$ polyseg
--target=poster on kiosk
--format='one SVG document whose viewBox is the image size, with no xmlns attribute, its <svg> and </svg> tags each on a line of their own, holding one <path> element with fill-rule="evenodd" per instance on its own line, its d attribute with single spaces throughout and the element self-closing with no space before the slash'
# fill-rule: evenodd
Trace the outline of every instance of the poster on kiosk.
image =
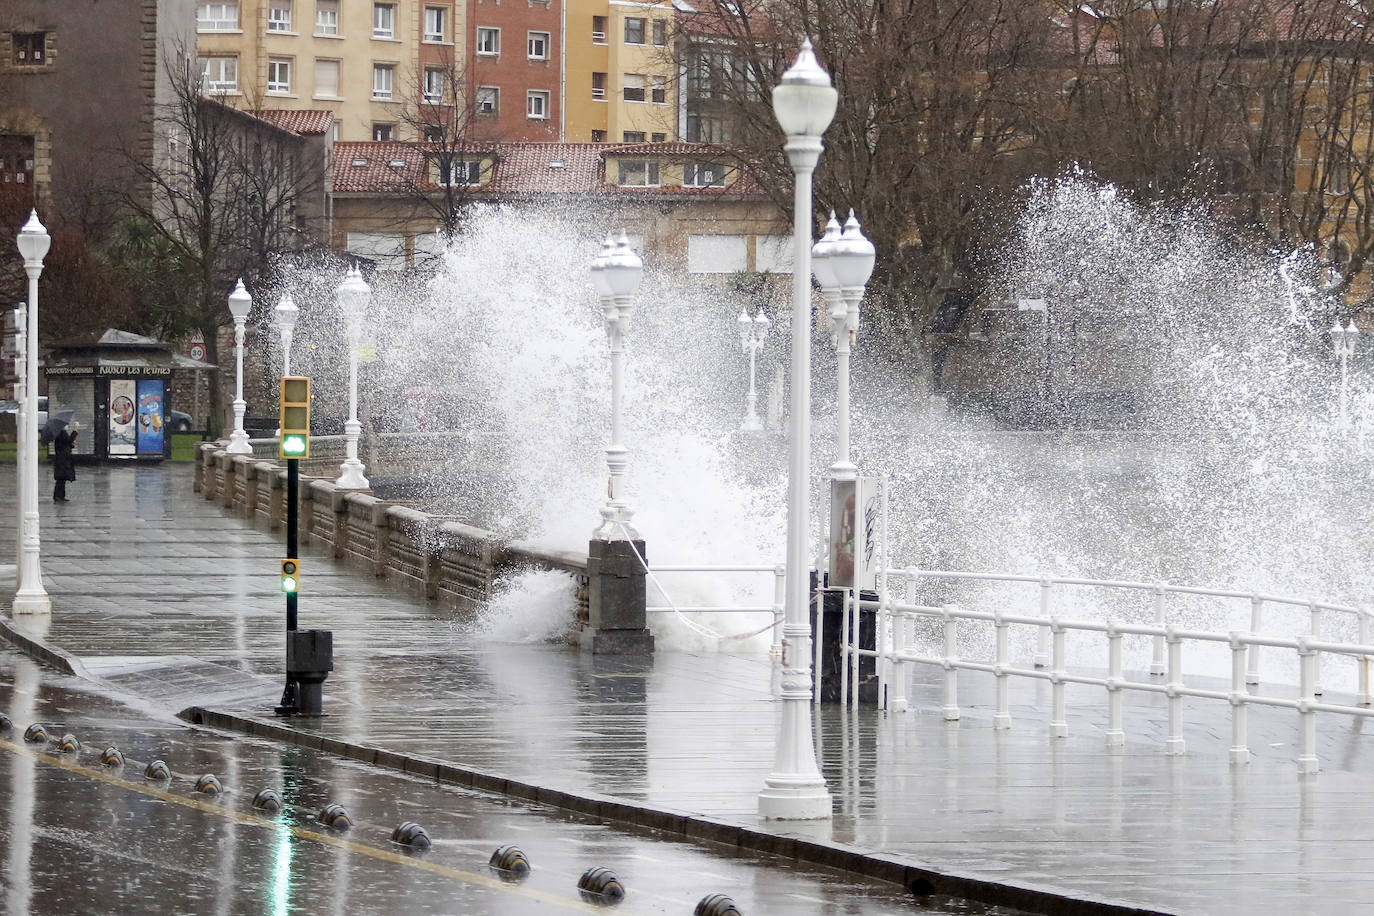
<svg viewBox="0 0 1374 916">
<path fill-rule="evenodd" d="M 880 500 L 880 481 L 876 478 L 859 478 L 855 480 L 831 480 L 828 586 L 835 588 L 856 588 L 862 591 L 877 591 L 876 550 L 881 507 Z"/>
</svg>

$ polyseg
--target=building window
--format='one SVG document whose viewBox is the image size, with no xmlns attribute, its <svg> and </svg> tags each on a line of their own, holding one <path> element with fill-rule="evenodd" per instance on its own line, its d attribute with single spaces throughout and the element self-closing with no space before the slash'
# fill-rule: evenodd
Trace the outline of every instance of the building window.
<svg viewBox="0 0 1374 916">
<path fill-rule="evenodd" d="M 659 165 L 658 161 L 640 160 L 629 160 L 621 159 L 618 164 L 618 184 L 623 187 L 659 187 Z"/>
<path fill-rule="evenodd" d="M 688 271 L 692 273 L 725 274 L 747 270 L 747 237 L 742 235 L 688 235 Z"/>
<path fill-rule="evenodd" d="M 548 119 L 550 115 L 550 92 L 545 90 L 532 90 L 527 92 L 527 118 L 539 120 Z"/>
<path fill-rule="evenodd" d="M 658 143 L 666 142 L 666 133 L 658 132 L 651 133 L 651 142 Z"/>
<path fill-rule="evenodd" d="M 653 45 L 661 47 L 666 46 L 666 20 L 658 19 L 652 20 L 652 33 Z"/>
<path fill-rule="evenodd" d="M 1350 165 L 1348 160 L 1342 161 L 1333 161 L 1328 164 L 1327 194 L 1339 196 L 1347 194 L 1350 187 Z"/>
<path fill-rule="evenodd" d="M 281 58 L 269 58 L 268 65 L 267 90 L 274 93 L 289 93 L 291 89 L 291 60 Z"/>
<path fill-rule="evenodd" d="M 423 139 L 427 142 L 443 142 L 445 135 L 444 126 L 431 124 L 426 124 L 423 128 Z"/>
<path fill-rule="evenodd" d="M 476 109 L 478 114 L 487 115 L 495 115 L 499 113 L 499 87 L 478 87 L 476 95 Z"/>
<path fill-rule="evenodd" d="M 645 43 L 645 19 L 636 17 L 627 17 L 624 23 L 625 27 L 624 38 L 626 44 L 639 44 L 641 45 Z"/>
<path fill-rule="evenodd" d="M 314 64 L 315 86 L 314 95 L 332 98 L 338 98 L 340 62 L 336 60 L 317 59 Z"/>
<path fill-rule="evenodd" d="M 606 99 L 606 88 L 607 74 L 603 72 L 594 72 L 592 75 L 592 95 L 593 99 L 602 100 Z"/>
<path fill-rule="evenodd" d="M 201 59 L 204 83 L 206 91 L 212 93 L 226 93 L 238 91 L 237 78 L 237 57 L 206 57 Z"/>
<path fill-rule="evenodd" d="M 372 140 L 382 142 L 394 140 L 394 125 L 387 123 L 374 123 L 372 126 Z"/>
<path fill-rule="evenodd" d="M 626 102 L 645 102 L 646 77 L 641 74 L 623 74 L 624 84 L 623 97 Z"/>
<path fill-rule="evenodd" d="M 395 5 L 388 3 L 375 3 L 374 7 L 373 26 L 373 38 L 388 39 L 394 38 L 395 32 Z"/>
<path fill-rule="evenodd" d="M 606 138 L 606 131 L 595 129 L 591 131 L 591 142 L 598 143 L 605 142 Z"/>
<path fill-rule="evenodd" d="M 641 143 L 645 142 L 645 133 L 641 131 L 624 131 L 622 134 L 622 140 L 626 143 Z"/>
<path fill-rule="evenodd" d="M 729 138 L 724 119 L 690 114 L 686 118 L 687 135 L 686 139 L 690 142 L 700 142 L 721 143 L 728 142 Z"/>
<path fill-rule="evenodd" d="M 374 83 L 372 96 L 374 99 L 389 100 L 393 98 L 394 76 L 394 65 L 375 64 L 374 69 Z"/>
<path fill-rule="evenodd" d="M 710 187 L 723 187 L 725 183 L 725 170 L 723 164 L 711 162 L 694 162 L 684 165 L 684 171 L 683 186 L 703 188 Z"/>
<path fill-rule="evenodd" d="M 12 40 L 14 55 L 13 60 L 16 65 L 27 66 L 43 66 L 46 62 L 46 32 L 17 33 L 12 34 Z"/>
<path fill-rule="evenodd" d="M 651 89 L 651 101 L 656 104 L 666 104 L 666 83 L 664 79 L 660 77 L 655 77 Z"/>
<path fill-rule="evenodd" d="M 292 0 L 269 0 L 267 27 L 268 31 L 288 32 L 292 31 Z"/>
<path fill-rule="evenodd" d="M 234 0 L 227 2 L 207 2 L 199 4 L 197 11 L 197 30 L 202 32 L 231 31 L 238 29 L 238 3 Z"/>
<path fill-rule="evenodd" d="M 428 68 L 424 70 L 423 83 L 423 96 L 425 101 L 435 103 L 443 102 L 445 98 L 445 73 L 443 69 Z"/>
<path fill-rule="evenodd" d="M 443 7 L 425 7 L 424 40 L 428 42 L 445 42 L 447 30 L 447 10 Z"/>
<path fill-rule="evenodd" d="M 528 59 L 533 60 L 547 60 L 549 57 L 550 33 L 532 31 L 528 33 Z"/>
<path fill-rule="evenodd" d="M 339 0 L 316 0 L 315 35 L 339 35 Z"/>
<path fill-rule="evenodd" d="M 602 44 L 606 42 L 607 21 L 607 16 L 592 16 L 592 39 L 593 43 Z"/>
<path fill-rule="evenodd" d="M 438 184 L 442 186 L 469 185 L 480 185 L 481 171 L 481 162 L 477 160 L 456 160 L 448 161 L 438 160 L 436 164 L 438 171 Z"/>
<path fill-rule="evenodd" d="M 477 54 L 482 55 L 500 55 L 500 28 L 480 27 L 476 31 L 476 38 Z"/>
</svg>

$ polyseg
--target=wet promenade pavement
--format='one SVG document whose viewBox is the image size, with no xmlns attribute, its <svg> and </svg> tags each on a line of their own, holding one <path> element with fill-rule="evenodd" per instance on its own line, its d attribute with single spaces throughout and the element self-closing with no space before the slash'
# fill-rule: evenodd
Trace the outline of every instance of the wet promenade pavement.
<svg viewBox="0 0 1374 916">
<path fill-rule="evenodd" d="M 462 626 L 374 579 L 318 558 L 303 562 L 301 626 L 334 630 L 336 669 L 326 685 L 327 718 L 292 726 L 347 745 L 371 748 L 586 799 L 618 801 L 698 823 L 772 834 L 780 852 L 794 839 L 970 879 L 1125 907 L 1174 913 L 1351 912 L 1374 909 L 1374 880 L 1365 865 L 1374 831 L 1374 746 L 1356 721 L 1322 718 L 1322 774 L 1297 775 L 1295 715 L 1251 713 L 1252 764 L 1235 769 L 1228 762 L 1229 726 L 1221 703 L 1188 706 L 1187 756 L 1163 754 L 1163 707 L 1151 697 L 1128 701 L 1126 749 L 1108 753 L 1101 691 L 1070 691 L 1070 738 L 1054 741 L 1047 734 L 1048 693 L 1038 684 L 1014 694 L 1012 730 L 991 729 L 990 691 L 975 678 L 961 679 L 962 722 L 942 722 L 933 672 L 918 674 L 911 711 L 901 714 L 822 708 L 817 719 L 823 771 L 836 802 L 834 822 L 802 825 L 760 822 L 755 798 L 772 764 L 776 713 L 767 658 L 662 651 L 649 662 L 597 658 L 562 647 L 477 643 Z M 55 608 L 51 621 L 19 620 L 20 632 L 70 653 L 106 690 L 161 712 L 199 706 L 266 722 L 279 691 L 283 604 L 276 586 L 281 544 L 192 493 L 190 465 L 82 471 L 68 504 L 42 503 L 44 571 Z M 13 469 L 0 469 L 0 518 L 13 519 Z M 0 559 L 13 557 L 13 525 L 0 533 Z"/>
</svg>

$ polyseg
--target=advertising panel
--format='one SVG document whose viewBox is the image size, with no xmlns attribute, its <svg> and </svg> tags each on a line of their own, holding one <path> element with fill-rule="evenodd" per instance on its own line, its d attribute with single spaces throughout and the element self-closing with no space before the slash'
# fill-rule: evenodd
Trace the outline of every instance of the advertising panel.
<svg viewBox="0 0 1374 916">
<path fill-rule="evenodd" d="M 129 379 L 112 379 L 109 383 L 109 422 L 108 453 L 111 457 L 132 456 L 137 452 L 136 422 L 136 382 Z"/>
<path fill-rule="evenodd" d="M 832 480 L 831 490 L 828 585 L 832 587 L 855 588 L 866 591 L 876 591 L 876 547 L 881 508 L 878 478 L 860 478 L 856 480 Z"/>
<path fill-rule="evenodd" d="M 164 406 L 164 383 L 159 380 L 139 380 L 137 384 L 137 451 L 140 455 L 149 454 L 163 454 L 165 425 Z"/>
</svg>

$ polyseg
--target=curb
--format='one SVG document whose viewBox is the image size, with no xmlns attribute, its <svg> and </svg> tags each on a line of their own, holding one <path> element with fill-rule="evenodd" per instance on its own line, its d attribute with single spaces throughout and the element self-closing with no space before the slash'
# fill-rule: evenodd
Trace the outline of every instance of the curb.
<svg viewBox="0 0 1374 916">
<path fill-rule="evenodd" d="M 11 619 L 0 617 L 0 637 L 9 642 L 16 648 L 34 659 L 67 675 L 89 680 L 94 680 L 77 657 L 27 635 L 16 629 Z"/>
<path fill-rule="evenodd" d="M 221 710 L 192 706 L 177 714 L 187 722 L 313 749 L 374 766 L 396 770 L 440 783 L 476 789 L 617 822 L 660 830 L 693 841 L 710 841 L 750 852 L 771 854 L 809 864 L 832 868 L 901 885 L 919 897 L 937 894 L 1058 916 L 1169 916 L 1163 911 L 1069 896 L 1038 888 L 940 871 L 893 856 L 832 843 L 770 832 L 688 812 L 633 804 L 616 798 L 589 793 L 577 793 L 529 784 L 496 774 L 431 758 L 325 737 L 260 718 L 242 716 Z"/>
</svg>

